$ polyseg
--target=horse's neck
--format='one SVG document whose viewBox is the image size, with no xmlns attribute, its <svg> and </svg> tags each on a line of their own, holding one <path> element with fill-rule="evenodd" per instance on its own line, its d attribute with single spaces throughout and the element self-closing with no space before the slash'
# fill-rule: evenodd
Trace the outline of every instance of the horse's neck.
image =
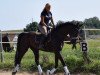
<svg viewBox="0 0 100 75">
<path fill-rule="evenodd" d="M 49 37 L 49 39 L 51 39 L 52 42 L 53 39 L 59 41 L 64 41 L 67 36 L 68 32 L 68 31 L 64 29 L 65 30 L 62 29 L 60 29 L 54 32 L 52 32 L 48 35 Z"/>
<path fill-rule="evenodd" d="M 58 38 L 59 37 L 63 40 L 66 38 L 68 33 L 69 33 L 68 30 L 64 29 L 60 29 L 58 34 Z"/>
</svg>

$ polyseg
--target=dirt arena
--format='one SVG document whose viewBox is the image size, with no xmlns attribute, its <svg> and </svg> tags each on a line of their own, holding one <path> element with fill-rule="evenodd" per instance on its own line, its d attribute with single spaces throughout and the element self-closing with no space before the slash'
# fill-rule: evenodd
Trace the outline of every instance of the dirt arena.
<svg viewBox="0 0 100 75">
<path fill-rule="evenodd" d="M 23 72 L 19 72 L 15 75 L 38 75 L 37 71 L 36 73 Z M 11 75 L 12 74 L 11 71 L 0 71 L 0 75 Z M 78 74 L 70 74 L 73 75 L 95 75 L 97 74 L 93 74 L 89 73 L 87 74 L 82 73 Z M 54 74 L 57 75 L 65 75 L 62 73 L 56 73 L 58 74 Z M 44 75 L 46 75 L 45 73 Z"/>
</svg>

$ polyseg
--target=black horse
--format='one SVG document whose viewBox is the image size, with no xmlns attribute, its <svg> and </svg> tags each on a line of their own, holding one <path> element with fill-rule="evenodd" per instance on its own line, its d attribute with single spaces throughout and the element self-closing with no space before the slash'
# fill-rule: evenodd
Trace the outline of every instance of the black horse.
<svg viewBox="0 0 100 75">
<path fill-rule="evenodd" d="M 10 52 L 12 49 L 10 45 L 10 43 L 2 43 L 3 47 L 3 50 L 6 52 Z M 9 42 L 8 34 L 7 34 L 2 37 L 2 42 Z"/>
<path fill-rule="evenodd" d="M 14 75 L 15 75 L 17 71 L 18 71 L 20 66 L 21 60 L 24 55 L 28 50 L 28 48 L 32 48 L 31 49 L 33 52 L 35 56 L 35 61 L 38 68 L 39 74 L 40 75 L 44 74 L 42 73 L 42 69 L 40 65 L 39 64 L 39 50 L 45 51 L 47 52 L 51 52 L 55 54 L 55 68 L 52 68 L 54 69 L 48 71 L 50 75 L 51 74 L 52 75 L 56 70 L 58 66 L 58 60 L 60 60 L 64 68 L 65 75 L 70 75 L 70 73 L 64 61 L 60 52 L 61 52 L 63 44 L 63 42 L 68 34 L 73 38 L 73 37 L 77 37 L 77 36 L 79 32 L 80 27 L 80 23 L 75 23 L 75 24 L 72 22 L 68 22 L 61 24 L 52 30 L 45 39 L 44 46 L 44 47 L 39 49 L 39 43 L 40 39 L 38 39 L 42 37 L 42 34 L 38 34 L 34 32 L 22 33 L 18 36 L 17 51 L 16 50 L 15 61 L 15 67 L 12 73 Z"/>
</svg>

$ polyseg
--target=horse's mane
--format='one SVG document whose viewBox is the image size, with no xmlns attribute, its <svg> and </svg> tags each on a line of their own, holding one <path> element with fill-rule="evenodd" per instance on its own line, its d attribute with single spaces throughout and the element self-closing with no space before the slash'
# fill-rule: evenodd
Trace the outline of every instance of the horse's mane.
<svg viewBox="0 0 100 75">
<path fill-rule="evenodd" d="M 70 22 L 66 22 L 59 24 L 57 24 L 55 28 L 50 32 L 52 32 L 56 31 L 63 27 L 63 28 L 67 26 L 74 26 L 75 25 L 72 21 Z"/>
<path fill-rule="evenodd" d="M 70 22 L 63 22 L 65 23 L 58 24 L 56 25 L 56 29 L 58 29 L 67 25 L 72 25 L 74 23 Z"/>
<path fill-rule="evenodd" d="M 63 27 L 69 26 L 78 27 L 82 26 L 84 24 L 80 21 L 73 21 L 75 20 L 72 21 L 64 22 L 60 24 L 57 24 L 55 28 L 54 27 L 54 31 L 55 31 Z"/>
<path fill-rule="evenodd" d="M 60 24 L 58 24 L 56 25 L 56 29 L 63 27 L 67 25 L 68 27 L 68 25 L 72 26 L 70 25 L 75 26 L 82 25 L 82 22 L 80 21 L 73 21 L 75 20 L 72 21 L 64 22 Z"/>
<path fill-rule="evenodd" d="M 66 28 L 70 26 L 71 27 L 79 29 L 81 25 L 82 27 L 83 23 L 80 21 L 67 21 L 69 22 L 64 22 L 56 25 L 56 26 L 48 35 L 52 34 L 56 33 L 54 34 L 58 33 L 58 30 L 62 28 Z"/>
</svg>

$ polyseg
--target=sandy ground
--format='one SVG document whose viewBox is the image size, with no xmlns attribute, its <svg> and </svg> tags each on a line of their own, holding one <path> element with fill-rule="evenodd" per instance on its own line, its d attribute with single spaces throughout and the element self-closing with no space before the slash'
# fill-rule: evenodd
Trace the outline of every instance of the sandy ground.
<svg viewBox="0 0 100 75">
<path fill-rule="evenodd" d="M 19 72 L 15 75 L 38 75 L 37 71 L 36 73 L 23 72 Z M 0 75 L 12 75 L 12 72 L 10 71 L 0 71 Z M 90 74 L 92 73 L 85 74 L 82 73 L 78 74 L 70 74 L 73 75 L 97 75 L 95 74 Z M 54 74 L 57 75 L 65 75 L 62 73 L 56 73 L 58 74 Z M 42 74 L 45 75 L 47 74 Z"/>
</svg>

